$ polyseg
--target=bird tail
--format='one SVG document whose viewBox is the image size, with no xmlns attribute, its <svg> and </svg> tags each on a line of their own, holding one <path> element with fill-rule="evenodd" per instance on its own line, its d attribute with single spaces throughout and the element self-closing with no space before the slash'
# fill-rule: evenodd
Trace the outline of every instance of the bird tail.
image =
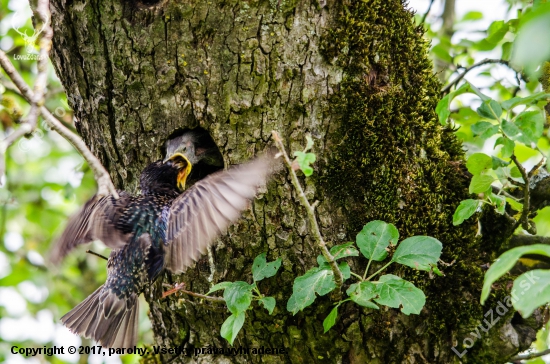
<svg viewBox="0 0 550 364">
<path fill-rule="evenodd" d="M 133 294 L 125 298 L 119 298 L 114 292 L 107 288 L 101 286 L 93 293 L 77 306 L 61 318 L 62 323 L 73 333 L 92 339 L 104 346 L 110 348 L 126 348 L 133 347 L 136 343 L 137 339 L 138 319 L 138 304 L 137 295 Z"/>
</svg>

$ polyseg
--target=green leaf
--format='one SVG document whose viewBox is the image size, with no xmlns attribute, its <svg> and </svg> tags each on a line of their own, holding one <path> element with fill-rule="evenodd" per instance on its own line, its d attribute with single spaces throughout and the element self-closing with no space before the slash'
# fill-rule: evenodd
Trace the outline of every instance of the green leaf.
<svg viewBox="0 0 550 364">
<path fill-rule="evenodd" d="M 526 97 L 515 97 L 503 102 L 502 107 L 507 110 L 513 109 L 515 107 L 519 105 L 530 105 L 546 99 L 550 99 L 550 93 L 539 92 Z"/>
<path fill-rule="evenodd" d="M 252 292 L 254 285 L 249 284 L 245 282 L 240 281 L 236 281 L 226 288 L 224 292 L 224 297 L 227 306 L 231 313 L 235 314 L 246 311 L 250 305 L 252 300 Z"/>
<path fill-rule="evenodd" d="M 510 170 L 510 176 L 514 178 L 523 178 L 523 177 L 518 167 L 517 166 L 513 166 Z"/>
<path fill-rule="evenodd" d="M 501 255 L 490 267 L 485 275 L 483 287 L 481 295 L 481 304 L 484 304 L 491 290 L 492 284 L 510 270 L 516 263 L 520 257 L 526 254 L 536 254 L 550 257 L 550 246 L 542 244 L 533 244 L 535 245 L 517 247 L 510 250 Z"/>
<path fill-rule="evenodd" d="M 491 98 L 484 94 L 480 92 L 480 90 L 468 81 L 465 81 L 465 84 L 467 84 L 469 88 L 467 89 L 470 90 L 474 93 L 484 102 L 490 100 L 491 100 Z"/>
<path fill-rule="evenodd" d="M 380 304 L 395 308 L 400 308 L 403 313 L 407 315 L 420 313 L 425 304 L 425 294 L 411 283 L 394 275 L 383 275 L 378 282 L 377 287 L 379 298 L 375 298 L 375 301 Z"/>
<path fill-rule="evenodd" d="M 359 283 L 355 283 L 350 286 L 346 292 L 353 302 L 365 307 L 376 309 L 379 307 L 371 301 L 375 297 L 378 295 L 376 285 L 373 283 L 368 281 L 364 281 Z"/>
<path fill-rule="evenodd" d="M 234 341 L 234 340 L 241 329 L 244 323 L 245 319 L 245 312 L 238 312 L 240 313 L 230 315 L 225 321 L 222 325 L 221 330 L 221 336 L 227 340 L 232 346 Z"/>
<path fill-rule="evenodd" d="M 366 224 L 356 238 L 357 245 L 362 253 L 367 259 L 371 259 L 377 261 L 382 261 L 387 257 L 387 253 L 386 249 L 390 243 L 395 246 L 399 238 L 399 233 L 395 226 L 379 220 L 375 220 Z"/>
<path fill-rule="evenodd" d="M 270 315 L 272 314 L 276 304 L 276 302 L 275 298 L 271 297 L 264 297 L 258 300 L 264 307 L 268 311 Z"/>
<path fill-rule="evenodd" d="M 302 276 L 295 278 L 293 286 L 293 292 L 287 303 L 287 310 L 295 314 L 299 311 L 312 304 L 316 297 L 316 293 L 320 296 L 326 295 L 333 290 L 336 286 L 333 273 L 327 263 L 326 263 L 319 267 L 315 267 L 309 270 Z M 341 264 L 341 269 L 346 267 L 349 275 L 349 266 Z"/>
<path fill-rule="evenodd" d="M 296 161 L 301 169 L 305 176 L 311 176 L 313 173 L 313 168 L 309 165 L 316 161 L 316 155 L 313 153 L 305 153 L 300 151 L 296 151 L 295 150 L 294 155 L 296 157 Z"/>
<path fill-rule="evenodd" d="M 470 183 L 469 190 L 470 193 L 483 193 L 487 192 L 490 188 L 493 181 L 495 180 L 494 177 L 487 175 L 474 175 Z"/>
<path fill-rule="evenodd" d="M 535 269 L 524 273 L 515 280 L 513 286 L 511 293 L 513 305 L 520 314 L 525 318 L 529 317 L 533 312 L 537 308 L 544 305 L 550 301 L 550 270 Z"/>
<path fill-rule="evenodd" d="M 467 200 L 463 200 L 457 208 L 453 216 L 453 225 L 458 226 L 464 221 L 471 217 L 477 210 L 480 206 L 481 200 L 468 199 Z"/>
<path fill-rule="evenodd" d="M 466 164 L 468 171 L 474 175 L 477 175 L 486 170 L 491 169 L 492 165 L 492 158 L 484 153 L 473 153 L 468 159 Z"/>
<path fill-rule="evenodd" d="M 502 59 L 507 60 L 511 59 L 510 58 L 513 44 L 513 42 L 506 42 L 502 44 Z M 503 108 L 507 110 L 509 109 L 505 107 L 504 103 L 502 103 Z"/>
<path fill-rule="evenodd" d="M 502 128 L 505 134 L 510 137 L 513 137 L 517 135 L 521 132 L 519 128 L 517 127 L 515 123 L 507 121 L 508 120 L 502 120 Z"/>
<path fill-rule="evenodd" d="M 460 22 L 465 21 L 474 21 L 483 19 L 483 13 L 478 11 L 469 11 L 464 15 L 460 21 Z"/>
<path fill-rule="evenodd" d="M 523 204 L 520 203 L 512 198 L 506 197 L 506 202 L 516 211 L 521 212 L 523 209 Z"/>
<path fill-rule="evenodd" d="M 426 236 L 414 236 L 406 239 L 401 242 L 394 253 L 391 261 L 408 266 L 416 269 L 429 271 L 432 265 L 436 265 L 440 257 L 442 249 L 442 245 L 440 241 L 432 237 Z"/>
<path fill-rule="evenodd" d="M 499 120 L 502 113 L 502 109 L 499 103 L 491 99 L 482 103 L 480 107 L 477 110 L 478 115 L 479 115 L 486 118 L 495 120 Z"/>
<path fill-rule="evenodd" d="M 532 143 L 537 143 L 538 139 L 542 136 L 544 124 L 544 119 L 542 113 L 539 111 L 525 111 L 518 115 L 515 122 L 517 126 L 521 131 L 523 137 L 516 138 L 521 142 L 528 145 Z"/>
<path fill-rule="evenodd" d="M 509 165 L 511 163 L 498 158 L 493 156 L 492 159 L 492 169 L 495 170 L 501 167 L 505 167 Z"/>
<path fill-rule="evenodd" d="M 452 93 L 449 93 L 441 99 L 438 103 L 436 107 L 436 112 L 438 116 L 440 124 L 442 125 L 446 125 L 447 124 L 447 120 L 451 112 L 450 111 L 450 105 L 453 95 Z"/>
<path fill-rule="evenodd" d="M 325 333 L 331 328 L 335 325 L 337 316 L 338 305 L 334 307 L 329 314 L 324 320 L 323 322 L 324 332 Z"/>
<path fill-rule="evenodd" d="M 359 254 L 358 250 L 353 246 L 354 242 L 349 242 L 344 244 L 333 246 L 330 250 L 330 252 L 333 256 L 335 260 L 340 259 L 346 257 L 354 256 L 358 256 Z"/>
<path fill-rule="evenodd" d="M 452 58 L 449 51 L 448 47 L 445 46 L 441 44 L 436 44 L 438 45 L 433 46 L 431 50 L 431 52 L 439 58 L 443 60 L 448 63 L 452 63 Z"/>
<path fill-rule="evenodd" d="M 207 293 L 206 295 L 208 295 L 216 291 L 220 290 L 224 290 L 230 286 L 231 286 L 233 282 L 221 282 L 211 287 L 211 288 Z"/>
<path fill-rule="evenodd" d="M 502 196 L 496 195 L 492 193 L 488 195 L 490 202 L 495 206 L 495 210 L 500 214 L 504 214 L 506 205 L 506 200 L 504 196 Z"/>
<path fill-rule="evenodd" d="M 507 158 L 511 157 L 514 151 L 515 146 L 515 142 L 507 138 L 503 137 L 499 137 L 496 141 L 494 147 L 495 149 L 498 145 L 502 145 L 501 153 L 502 157 Z"/>
<path fill-rule="evenodd" d="M 252 266 L 253 280 L 257 282 L 265 278 L 273 277 L 277 272 L 281 265 L 281 257 L 272 262 L 267 263 L 266 258 L 266 253 L 262 253 L 255 258 Z"/>
<path fill-rule="evenodd" d="M 471 125 L 472 134 L 473 132 L 474 134 L 475 135 L 480 135 L 495 126 L 495 125 L 489 122 L 485 121 L 481 121 Z"/>
<path fill-rule="evenodd" d="M 492 127 L 488 129 L 480 135 L 479 136 L 480 139 L 485 140 L 489 138 L 498 133 L 499 133 L 500 129 L 501 128 L 497 125 L 493 125 Z"/>
</svg>

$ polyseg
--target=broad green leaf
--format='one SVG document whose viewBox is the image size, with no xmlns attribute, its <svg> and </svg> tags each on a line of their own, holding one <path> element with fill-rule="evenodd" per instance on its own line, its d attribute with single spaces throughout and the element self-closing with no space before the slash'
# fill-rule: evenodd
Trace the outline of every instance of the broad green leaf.
<svg viewBox="0 0 550 364">
<path fill-rule="evenodd" d="M 517 127 L 515 123 L 507 121 L 508 120 L 502 120 L 502 128 L 505 134 L 509 137 L 513 137 L 517 135 L 521 132 L 519 128 Z"/>
<path fill-rule="evenodd" d="M 532 95 L 525 97 L 515 97 L 503 102 L 502 107 L 507 110 L 509 110 L 519 105 L 530 105 L 542 100 L 550 98 L 550 94 L 543 92 L 539 92 Z"/>
<path fill-rule="evenodd" d="M 231 313 L 235 314 L 246 311 L 250 305 L 252 300 L 252 290 L 255 286 L 242 281 L 236 281 L 226 288 L 224 292 L 224 297 L 226 304 L 228 308 Z"/>
<path fill-rule="evenodd" d="M 496 125 L 486 121 L 481 121 L 471 125 L 471 131 L 476 135 L 480 135 L 482 134 Z"/>
<path fill-rule="evenodd" d="M 496 141 L 494 147 L 495 149 L 498 145 L 502 145 L 501 154 L 503 158 L 509 158 L 513 154 L 515 146 L 515 142 L 507 138 L 503 137 L 499 137 Z"/>
<path fill-rule="evenodd" d="M 485 275 L 483 287 L 481 295 L 481 304 L 484 304 L 491 290 L 492 284 L 510 270 L 516 263 L 520 257 L 526 254 L 536 254 L 550 257 L 550 245 L 538 244 L 533 245 L 516 247 L 502 254 L 490 267 Z"/>
<path fill-rule="evenodd" d="M 442 125 L 446 125 L 447 124 L 447 120 L 450 114 L 450 103 L 452 99 L 453 94 L 449 93 L 441 99 L 438 103 L 436 107 L 436 112 L 438 116 L 440 124 Z"/>
<path fill-rule="evenodd" d="M 497 157 L 492 156 L 492 169 L 495 170 L 501 167 L 505 167 L 509 165 L 511 163 L 506 161 L 505 161 Z"/>
<path fill-rule="evenodd" d="M 358 256 L 359 254 L 358 250 L 353 246 L 354 242 L 350 242 L 343 244 L 334 246 L 330 249 L 330 253 L 334 256 L 335 259 L 338 259 L 351 256 Z"/>
<path fill-rule="evenodd" d="M 372 302 L 372 299 L 378 295 L 376 286 L 373 282 L 364 281 L 359 283 L 355 283 L 350 286 L 346 292 L 351 299 L 351 300 L 360 305 L 369 308 L 378 309 L 378 306 Z"/>
<path fill-rule="evenodd" d="M 502 59 L 508 60 L 510 59 L 513 43 L 511 42 L 504 42 L 502 45 Z M 507 110 L 509 109 L 502 103 L 503 108 Z"/>
<path fill-rule="evenodd" d="M 211 287 L 211 288 L 207 293 L 207 295 L 219 290 L 224 290 L 233 284 L 233 282 L 221 282 Z"/>
<path fill-rule="evenodd" d="M 414 236 L 406 239 L 401 242 L 394 253 L 391 261 L 421 270 L 425 270 L 429 271 L 432 265 L 436 265 L 440 257 L 442 249 L 442 243 L 433 237 L 425 236 Z"/>
<path fill-rule="evenodd" d="M 338 305 L 336 305 L 331 311 L 327 317 L 325 318 L 323 322 L 324 332 L 325 333 L 332 327 L 334 326 L 336 321 L 337 315 Z"/>
<path fill-rule="evenodd" d="M 484 102 L 490 100 L 491 100 L 491 98 L 484 94 L 480 92 L 480 90 L 468 81 L 465 81 L 465 85 L 466 83 L 469 87 L 468 90 L 470 90 L 474 93 Z"/>
<path fill-rule="evenodd" d="M 511 198 L 507 197 L 506 198 L 506 202 L 515 210 L 519 212 L 523 210 L 523 204 Z"/>
<path fill-rule="evenodd" d="M 491 99 L 482 103 L 480 107 L 477 109 L 477 113 L 482 117 L 489 118 L 487 119 L 499 120 L 500 117 L 502 113 L 502 109 L 499 103 Z"/>
<path fill-rule="evenodd" d="M 366 224 L 356 238 L 357 245 L 362 253 L 367 259 L 371 259 L 377 261 L 382 261 L 387 257 L 387 253 L 386 249 L 389 244 L 396 245 L 399 238 L 399 233 L 395 226 L 379 220 L 375 220 Z"/>
<path fill-rule="evenodd" d="M 377 285 L 377 290 L 379 297 L 374 299 L 377 303 L 394 308 L 400 308 L 403 313 L 407 315 L 420 313 L 425 304 L 425 294 L 411 283 L 394 275 L 382 275 Z"/>
<path fill-rule="evenodd" d="M 506 205 L 506 200 L 504 196 L 502 196 L 496 195 L 492 193 L 488 195 L 489 199 L 494 206 L 495 206 L 495 210 L 500 214 L 504 214 Z"/>
<path fill-rule="evenodd" d="M 514 166 L 510 168 L 510 176 L 514 178 L 523 178 L 523 177 L 518 167 L 516 166 Z"/>
<path fill-rule="evenodd" d="M 240 313 L 230 315 L 225 321 L 222 325 L 221 330 L 221 336 L 227 340 L 232 346 L 234 341 L 234 340 L 241 329 L 244 323 L 245 319 L 245 312 L 238 312 Z"/>
<path fill-rule="evenodd" d="M 276 304 L 276 302 L 275 298 L 271 297 L 264 297 L 258 300 L 268 311 L 270 315 L 272 314 Z"/>
<path fill-rule="evenodd" d="M 479 136 L 480 139 L 485 140 L 489 138 L 498 133 L 499 133 L 500 129 L 501 128 L 497 125 L 494 125 L 488 129 L 480 135 Z"/>
<path fill-rule="evenodd" d="M 281 257 L 272 262 L 267 263 L 266 258 L 266 253 L 262 253 L 255 258 L 252 266 L 253 280 L 257 282 L 265 278 L 273 277 L 277 272 L 281 265 Z"/>
<path fill-rule="evenodd" d="M 482 193 L 487 192 L 491 186 L 492 182 L 495 180 L 494 177 L 487 175 L 474 175 L 470 183 L 469 190 L 470 193 Z"/>
<path fill-rule="evenodd" d="M 443 60 L 448 63 L 452 63 L 452 58 L 449 51 L 448 47 L 445 46 L 441 44 L 436 44 L 438 45 L 433 46 L 431 50 L 431 52 L 439 58 Z"/>
<path fill-rule="evenodd" d="M 464 221 L 471 217 L 477 210 L 480 206 L 481 200 L 468 199 L 467 200 L 463 200 L 457 208 L 453 216 L 453 225 L 458 226 Z"/>
<path fill-rule="evenodd" d="M 493 161 L 491 157 L 483 153 L 473 153 L 468 159 L 466 164 L 468 171 L 474 175 L 478 175 L 482 172 L 492 168 Z"/>
<path fill-rule="evenodd" d="M 293 292 L 287 303 L 287 310 L 295 314 L 299 311 L 312 304 L 316 297 L 316 293 L 320 296 L 326 295 L 333 290 L 336 286 L 333 273 L 327 262 L 319 267 L 315 267 L 309 270 L 302 276 L 295 278 L 293 286 Z M 345 262 L 339 264 L 339 267 L 345 279 L 350 277 L 350 270 L 349 265 Z"/>
<path fill-rule="evenodd" d="M 544 119 L 542 113 L 539 111 L 525 111 L 518 115 L 515 122 L 517 126 L 521 131 L 523 135 L 517 138 L 520 141 L 525 144 L 529 145 L 532 143 L 537 143 L 538 139 L 542 136 L 544 124 Z"/>
<path fill-rule="evenodd" d="M 296 161 L 301 169 L 305 176 L 311 176 L 313 173 L 313 168 L 309 165 L 316 161 L 316 155 L 313 153 L 305 153 L 301 151 L 296 151 L 295 150 L 294 155 L 296 157 Z"/>
<path fill-rule="evenodd" d="M 483 19 L 483 13 L 479 11 L 469 11 L 464 15 L 460 21 L 460 22 L 467 21 L 474 21 Z"/>
<path fill-rule="evenodd" d="M 511 293 L 513 305 L 520 314 L 525 318 L 529 317 L 533 312 L 537 308 L 544 305 L 550 301 L 550 270 L 535 269 L 524 273 L 515 279 Z"/>
</svg>

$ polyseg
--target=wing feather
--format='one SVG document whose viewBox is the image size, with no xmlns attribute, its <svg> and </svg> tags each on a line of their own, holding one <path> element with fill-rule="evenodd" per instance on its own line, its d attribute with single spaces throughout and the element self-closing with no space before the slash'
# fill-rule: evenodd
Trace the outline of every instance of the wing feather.
<svg viewBox="0 0 550 364">
<path fill-rule="evenodd" d="M 233 167 L 228 170 L 214 173 L 201 180 L 191 187 L 174 201 L 171 207 L 167 233 L 168 249 L 167 269 L 175 273 L 182 272 L 205 252 L 208 245 L 238 219 L 256 193 L 259 186 L 265 183 L 273 164 L 270 156 L 264 156 L 244 164 Z"/>
<path fill-rule="evenodd" d="M 84 205 L 82 209 L 70 218 L 66 228 L 53 247 L 50 259 L 51 263 L 58 264 L 73 249 L 79 245 L 88 243 L 94 240 L 100 240 L 106 245 L 111 248 L 119 248 L 126 244 L 128 240 L 128 234 L 125 234 L 116 228 L 117 222 L 123 211 L 130 201 L 132 196 L 123 191 L 119 191 L 120 198 L 116 201 L 111 195 L 102 197 L 95 195 Z"/>
</svg>

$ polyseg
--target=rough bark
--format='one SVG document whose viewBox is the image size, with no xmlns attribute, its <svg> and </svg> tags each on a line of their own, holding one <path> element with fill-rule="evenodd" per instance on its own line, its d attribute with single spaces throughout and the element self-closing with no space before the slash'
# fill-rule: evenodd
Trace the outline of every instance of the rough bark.
<svg viewBox="0 0 550 364">
<path fill-rule="evenodd" d="M 478 304 L 485 264 L 491 260 L 502 244 L 506 223 L 489 214 L 485 223 L 491 233 L 476 238 L 477 222 L 452 227 L 452 215 L 460 200 L 467 198 L 468 176 L 462 172 L 463 149 L 451 131 L 440 126 L 434 111 L 441 87 L 432 71 L 421 29 L 414 26 L 412 15 L 400 0 L 338 1 L 315 1 L 169 0 L 136 4 L 123 0 L 52 0 L 54 39 L 53 62 L 74 107 L 79 132 L 107 167 L 117 186 L 135 192 L 141 168 L 162 156 L 162 144 L 175 131 L 199 126 L 208 131 L 222 152 L 226 165 L 243 162 L 269 146 L 272 130 L 279 130 L 289 150 L 302 149 L 305 132 L 313 135 L 318 161 L 314 177 L 304 180 L 310 200 L 319 200 L 318 214 L 323 235 L 332 244 L 353 240 L 363 224 L 376 218 L 397 224 L 401 237 L 424 234 L 434 236 L 444 243 L 443 261 L 456 263 L 443 269 L 446 277 L 431 278 L 407 268 L 389 270 L 413 281 L 427 293 L 427 305 L 420 316 L 405 316 L 395 309 L 368 310 L 349 303 L 342 306 L 337 326 L 324 335 L 322 321 L 332 308 L 328 296 L 321 299 L 294 317 L 285 310 L 293 279 L 314 265 L 318 253 L 312 246 L 304 212 L 297 202 L 285 172 L 279 173 L 253 203 L 240 222 L 219 239 L 214 249 L 215 263 L 214 281 L 251 281 L 250 266 L 254 257 L 267 250 L 269 259 L 283 258 L 283 267 L 277 276 L 259 284 L 261 291 L 278 299 L 273 317 L 258 306 L 247 312 L 247 320 L 234 345 L 246 347 L 285 347 L 289 354 L 281 356 L 250 356 L 148 357 L 149 361 L 198 362 L 252 362 L 447 363 L 460 361 L 451 348 L 463 351 L 463 340 L 485 320 L 484 314 L 506 295 L 504 288 L 496 291 L 484 308 Z M 218 330 L 229 313 L 191 298 L 158 300 L 160 284 L 146 292 L 156 343 L 170 347 L 228 347 Z M 460 360 L 473 363 L 501 361 L 529 345 L 540 322 L 517 320 L 510 311 L 480 337 Z M 209 265 L 205 257 L 182 276 L 164 276 L 164 283 L 186 282 L 186 289 L 202 293 L 209 291 Z M 366 261 L 357 258 L 349 261 L 355 270 L 365 269 Z"/>
</svg>

